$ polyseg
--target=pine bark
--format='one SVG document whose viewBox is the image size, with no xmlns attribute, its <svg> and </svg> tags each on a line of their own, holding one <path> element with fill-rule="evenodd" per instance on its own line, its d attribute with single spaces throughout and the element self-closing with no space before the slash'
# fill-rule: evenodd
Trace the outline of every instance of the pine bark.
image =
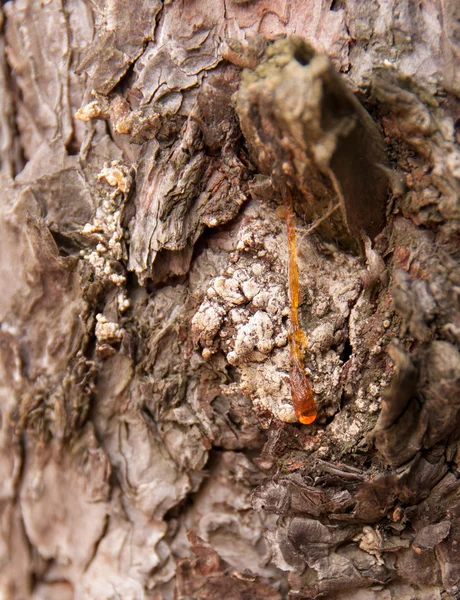
<svg viewBox="0 0 460 600">
<path fill-rule="evenodd" d="M 0 63 L 0 478 L 0 596 L 14 600 L 202 599 L 448 600 L 460 597 L 460 313 L 459 309 L 460 159 L 460 13 L 455 0 L 425 2 L 356 0 L 112 0 L 11 0 L 1 8 Z M 296 421 L 290 390 L 288 247 L 283 211 L 286 192 L 292 196 L 296 213 L 301 327 L 305 334 L 305 370 L 319 410 L 315 423 L 305 426 Z"/>
</svg>

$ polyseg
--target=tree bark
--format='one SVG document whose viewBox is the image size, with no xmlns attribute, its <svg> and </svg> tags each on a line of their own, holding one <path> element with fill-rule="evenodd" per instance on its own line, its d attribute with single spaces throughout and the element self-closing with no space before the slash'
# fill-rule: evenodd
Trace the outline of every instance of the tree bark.
<svg viewBox="0 0 460 600">
<path fill-rule="evenodd" d="M 460 355 L 459 266 L 460 200 L 460 79 L 459 10 L 454 0 L 375 2 L 371 0 L 134 0 L 130 1 L 12 0 L 1 8 L 0 115 L 1 172 L 0 235 L 0 415 L 0 596 L 16 600 L 200 599 L 460 599 Z M 287 234 L 282 210 L 288 193 L 296 212 L 300 325 L 306 336 L 304 367 L 319 412 L 313 425 L 298 424 L 292 403 Z"/>
</svg>

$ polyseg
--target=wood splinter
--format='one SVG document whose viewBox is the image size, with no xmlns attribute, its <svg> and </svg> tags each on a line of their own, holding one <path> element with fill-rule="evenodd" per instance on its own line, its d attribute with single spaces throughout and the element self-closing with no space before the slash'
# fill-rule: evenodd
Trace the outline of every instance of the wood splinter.
<svg viewBox="0 0 460 600">
<path fill-rule="evenodd" d="M 303 360 L 303 349 L 306 343 L 306 337 L 299 324 L 298 314 L 299 296 L 298 268 L 297 261 L 295 219 L 291 190 L 287 187 L 284 195 L 285 209 L 285 216 L 287 228 L 289 263 L 289 286 L 291 330 L 289 334 L 289 343 L 291 362 L 290 378 L 291 396 L 297 418 L 301 424 L 310 424 L 315 421 L 317 414 L 317 408 L 309 382 L 306 375 Z"/>
</svg>

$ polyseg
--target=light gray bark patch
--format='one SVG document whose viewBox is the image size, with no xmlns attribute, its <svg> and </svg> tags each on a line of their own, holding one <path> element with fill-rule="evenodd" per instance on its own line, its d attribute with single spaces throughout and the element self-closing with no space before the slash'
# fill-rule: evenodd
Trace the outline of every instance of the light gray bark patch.
<svg viewBox="0 0 460 600">
<path fill-rule="evenodd" d="M 186 600 L 191 597 L 198 597 L 203 600 L 218 600 L 226 595 L 235 600 L 244 600 L 248 598 L 255 600 L 281 600 L 281 595 L 275 589 L 246 569 L 244 573 L 232 572 L 212 547 L 191 531 L 188 535 L 192 551 L 198 557 L 194 559 L 182 559 L 179 563 L 177 573 L 176 596 L 179 600 Z"/>
<path fill-rule="evenodd" d="M 156 19 L 162 8 L 162 2 L 158 0 L 146 0 L 136 3 L 135 9 L 121 0 L 116 1 L 105 4 L 103 12 L 96 15 L 96 33 L 95 38 L 82 54 L 76 70 L 77 75 L 87 71 L 90 77 L 89 89 L 93 89 L 100 93 L 107 94 L 112 90 L 131 65 L 142 53 L 147 42 L 154 40 L 156 25 Z"/>
<path fill-rule="evenodd" d="M 73 455 L 67 454 L 62 455 L 58 444 L 29 453 L 24 465 L 23 484 L 21 488 L 20 501 L 25 527 L 30 543 L 34 544 L 42 557 L 46 559 L 52 556 L 59 556 L 61 561 L 66 562 L 72 560 L 83 568 L 89 563 L 100 535 L 104 530 L 108 515 L 109 483 L 111 468 L 106 455 L 96 442 L 92 428 L 88 427 L 83 436 L 80 444 L 75 446 Z M 77 527 L 70 526 L 69 521 L 80 523 Z M 70 528 L 74 532 L 69 535 Z"/>
<path fill-rule="evenodd" d="M 429 325 L 434 318 L 436 309 L 436 304 L 431 295 L 426 281 L 414 279 L 404 271 L 400 270 L 395 272 L 395 281 L 396 285 L 393 291 L 393 295 L 395 308 L 401 315 L 409 328 L 410 333 L 417 339 L 421 341 L 427 341 L 431 336 Z"/>
<path fill-rule="evenodd" d="M 32 1 L 26 0 L 19 3 L 7 3 L 4 8 L 8 18 L 6 24 L 7 58 L 14 72 L 20 94 L 16 93 L 16 123 L 21 133 L 23 150 L 27 159 L 31 158 L 42 141 L 49 141 L 59 136 L 65 144 L 69 142 L 73 132 L 72 111 L 71 113 L 69 72 L 71 56 L 68 30 L 65 24 L 65 14 L 61 1 L 55 0 L 41 7 Z"/>
<path fill-rule="evenodd" d="M 424 442 L 424 447 L 431 447 L 440 442 L 447 440 L 451 434 L 457 430 L 460 424 L 460 399 L 459 395 L 460 385 L 460 354 L 457 348 L 448 342 L 444 341 L 435 341 L 428 348 L 423 361 L 423 382 L 421 393 L 424 401 L 423 410 L 428 414 L 428 430 Z"/>
<path fill-rule="evenodd" d="M 412 542 L 412 546 L 416 552 L 422 553 L 432 549 L 444 540 L 449 534 L 451 526 L 450 521 L 440 521 L 442 522 L 427 526 L 419 530 Z"/>
<path fill-rule="evenodd" d="M 182 19 L 180 31 L 175 29 L 181 8 L 177 5 L 172 7 L 164 16 L 163 30 L 172 26 L 167 37 L 162 37 L 154 44 L 150 44 L 143 55 L 136 62 L 134 69 L 134 88 L 139 90 L 141 107 L 152 102 L 168 103 L 170 97 L 177 93 L 190 97 L 185 106 L 180 109 L 181 114 L 187 114 L 186 106 L 190 107 L 190 102 L 195 100 L 198 89 L 193 90 L 205 77 L 206 72 L 215 68 L 221 60 L 219 49 L 219 41 L 217 31 L 197 15 L 194 23 L 187 23 Z"/>
<path fill-rule="evenodd" d="M 77 167 L 69 166 L 50 175 L 46 175 L 36 180 L 35 184 L 30 186 L 29 190 L 35 198 L 43 218 L 51 231 L 70 238 L 76 237 L 85 224 L 92 219 L 95 208 L 94 203 L 81 170 Z"/>
</svg>

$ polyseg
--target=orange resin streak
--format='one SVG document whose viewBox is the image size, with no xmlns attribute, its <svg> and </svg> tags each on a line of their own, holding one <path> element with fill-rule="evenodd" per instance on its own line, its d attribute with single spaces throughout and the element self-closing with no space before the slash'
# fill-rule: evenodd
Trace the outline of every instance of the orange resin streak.
<svg viewBox="0 0 460 600">
<path fill-rule="evenodd" d="M 289 341 L 291 361 L 290 382 L 292 400 L 297 418 L 303 424 L 310 424 L 316 419 L 317 409 L 311 388 L 305 373 L 302 356 L 302 352 L 305 336 L 299 325 L 298 315 L 299 295 L 298 270 L 297 259 L 295 221 L 292 196 L 288 187 L 285 196 L 285 216 L 287 228 L 289 261 L 289 282 L 291 330 L 289 337 Z"/>
</svg>

